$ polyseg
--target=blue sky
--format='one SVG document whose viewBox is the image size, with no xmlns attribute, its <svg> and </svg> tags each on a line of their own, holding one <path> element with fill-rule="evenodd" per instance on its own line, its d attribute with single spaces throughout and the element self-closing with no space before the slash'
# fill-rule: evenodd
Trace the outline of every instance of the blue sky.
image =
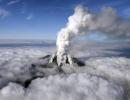
<svg viewBox="0 0 130 100">
<path fill-rule="evenodd" d="M 81 4 L 87 7 L 93 11 L 94 12 L 98 12 L 104 6 L 110 6 L 116 9 L 119 16 L 124 17 L 128 19 L 130 19 L 130 0 L 0 0 L 0 39 L 56 39 L 57 32 L 63 27 L 64 27 L 67 21 L 68 16 L 72 15 L 73 14 L 73 10 L 75 6 Z M 96 36 L 95 35 L 94 33 L 94 36 L 90 36 L 91 38 Z"/>
</svg>

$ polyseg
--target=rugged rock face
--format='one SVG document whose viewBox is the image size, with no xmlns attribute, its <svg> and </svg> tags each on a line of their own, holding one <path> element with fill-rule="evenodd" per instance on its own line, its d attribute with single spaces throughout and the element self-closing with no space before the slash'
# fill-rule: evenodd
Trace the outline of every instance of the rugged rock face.
<svg viewBox="0 0 130 100">
<path fill-rule="evenodd" d="M 37 77 L 41 77 L 45 76 L 58 74 L 61 73 L 72 73 L 72 70 L 74 73 L 74 70 L 77 68 L 75 67 L 80 67 L 85 66 L 85 63 L 82 61 L 76 58 L 71 57 L 70 55 L 66 55 L 66 57 L 63 62 L 59 65 L 58 64 L 58 59 L 57 61 L 58 56 L 55 54 L 51 55 L 47 55 L 37 60 L 37 62 L 33 63 L 31 68 L 32 70 L 32 72 L 33 76 Z M 69 72 L 70 70 L 71 72 Z"/>
<path fill-rule="evenodd" d="M 69 65 L 70 66 L 84 66 L 85 65 L 83 61 L 81 61 L 76 58 L 72 57 L 68 54 L 63 54 L 62 57 L 57 56 L 59 55 L 54 54 L 51 56 L 50 57 L 49 63 L 53 63 L 57 64 L 58 67 Z M 60 62 L 59 60 L 60 58 Z"/>
<path fill-rule="evenodd" d="M 29 71 L 31 75 L 30 75 L 31 77 L 27 79 L 23 82 L 20 81 L 19 84 L 20 82 L 23 86 L 24 84 L 24 87 L 28 87 L 32 80 L 33 80 L 40 77 L 46 77 L 50 75 L 55 75 L 61 73 L 62 75 L 62 73 L 66 74 L 67 73 L 71 73 L 75 72 L 76 67 L 80 67 L 85 66 L 85 63 L 82 61 L 76 58 L 74 58 L 69 55 L 64 55 L 65 58 L 59 66 L 58 63 L 58 59 L 57 61 L 58 56 L 55 54 L 51 55 L 47 55 L 43 57 L 38 59 L 35 63 L 32 64 Z"/>
</svg>

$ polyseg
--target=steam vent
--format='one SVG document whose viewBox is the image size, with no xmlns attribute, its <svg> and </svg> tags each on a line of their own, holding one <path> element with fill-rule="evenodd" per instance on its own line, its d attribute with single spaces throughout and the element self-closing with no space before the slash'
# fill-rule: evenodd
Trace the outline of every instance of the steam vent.
<svg viewBox="0 0 130 100">
<path fill-rule="evenodd" d="M 64 57 L 61 58 L 65 58 L 61 60 L 63 60 L 62 63 L 59 64 L 58 61 L 58 56 L 55 54 L 51 55 L 47 55 L 39 59 L 36 63 L 32 64 L 33 69 L 34 69 L 43 73 L 46 75 L 48 75 L 50 70 L 54 72 L 53 74 L 60 73 L 58 72 L 65 73 L 71 73 L 73 70 L 74 72 L 75 67 L 81 67 L 85 66 L 85 63 L 77 58 L 72 57 L 68 54 L 62 56 Z M 71 69 L 71 72 L 66 71 L 68 70 L 66 69 L 70 70 Z"/>
</svg>

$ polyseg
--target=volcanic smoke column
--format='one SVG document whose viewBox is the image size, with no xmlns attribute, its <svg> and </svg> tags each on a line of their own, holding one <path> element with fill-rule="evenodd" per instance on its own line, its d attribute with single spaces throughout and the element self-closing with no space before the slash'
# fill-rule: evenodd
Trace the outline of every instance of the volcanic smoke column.
<svg viewBox="0 0 130 100">
<path fill-rule="evenodd" d="M 56 44 L 57 46 L 57 52 L 55 56 L 57 58 L 57 62 L 58 66 L 61 66 L 67 64 L 65 63 L 73 64 L 73 60 L 69 54 L 68 53 L 69 47 L 71 43 L 71 41 L 75 36 L 85 34 L 96 32 L 100 32 L 105 33 L 111 38 L 115 37 L 118 38 L 126 38 L 130 37 L 130 20 L 121 18 L 117 16 L 116 11 L 110 7 L 104 7 L 102 8 L 100 13 L 90 13 L 89 10 L 81 5 L 80 5 L 76 7 L 74 11 L 74 14 L 68 18 L 68 21 L 65 27 L 61 29 L 58 33 Z"/>
<path fill-rule="evenodd" d="M 83 6 L 77 6 L 75 9 L 75 11 L 73 15 L 68 18 L 68 22 L 65 28 L 61 29 L 58 34 L 56 45 L 57 45 L 57 61 L 58 65 L 65 64 L 68 59 L 69 64 L 73 64 L 72 58 L 71 57 L 68 53 L 68 49 L 70 45 L 72 38 L 79 34 L 80 32 L 80 34 L 84 34 L 84 31 L 81 30 L 85 30 L 82 28 L 86 28 L 86 25 L 84 25 L 84 21 L 88 19 L 88 22 L 91 18 L 91 16 Z"/>
</svg>

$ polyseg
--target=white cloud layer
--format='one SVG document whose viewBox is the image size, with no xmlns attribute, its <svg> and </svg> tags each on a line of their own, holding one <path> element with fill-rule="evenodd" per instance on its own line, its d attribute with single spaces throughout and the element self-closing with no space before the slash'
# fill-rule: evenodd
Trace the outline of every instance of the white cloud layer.
<svg viewBox="0 0 130 100">
<path fill-rule="evenodd" d="M 8 6 L 11 5 L 15 4 L 21 1 L 19 0 L 12 0 L 13 1 L 9 1 L 7 4 Z"/>
<path fill-rule="evenodd" d="M 9 16 L 11 13 L 5 9 L 1 8 L 0 9 L 0 17 L 4 18 L 5 17 Z"/>
<path fill-rule="evenodd" d="M 30 13 L 32 14 L 29 14 L 26 18 L 26 20 L 31 20 L 33 18 L 34 14 Z"/>
<path fill-rule="evenodd" d="M 97 45 L 97 43 L 92 43 L 87 42 L 87 44 L 81 43 L 79 47 L 73 48 L 71 49 L 74 54 L 75 51 L 75 56 L 80 57 L 85 61 L 86 65 L 87 66 L 81 67 L 64 67 L 64 70 L 69 74 L 65 74 L 57 73 L 57 75 L 53 75 L 53 70 L 49 69 L 48 74 L 50 74 L 50 76 L 33 80 L 29 87 L 26 89 L 22 86 L 19 84 L 14 83 L 13 80 L 23 80 L 29 77 L 30 64 L 37 61 L 38 58 L 48 54 L 52 54 L 55 50 L 56 49 L 52 47 L 40 48 L 34 48 L 30 47 L 22 48 L 0 48 L 0 88 L 1 86 L 0 95 L 0 100 L 39 100 L 43 99 L 48 100 L 99 100 L 128 100 L 130 90 L 130 59 L 128 58 L 122 57 L 118 57 L 106 56 L 106 54 L 117 55 L 121 53 L 120 51 L 115 51 L 115 49 L 125 48 L 130 45 L 128 44 L 114 43 L 116 44 L 110 43 Z M 43 70 L 46 72 L 46 69 Z"/>
</svg>

